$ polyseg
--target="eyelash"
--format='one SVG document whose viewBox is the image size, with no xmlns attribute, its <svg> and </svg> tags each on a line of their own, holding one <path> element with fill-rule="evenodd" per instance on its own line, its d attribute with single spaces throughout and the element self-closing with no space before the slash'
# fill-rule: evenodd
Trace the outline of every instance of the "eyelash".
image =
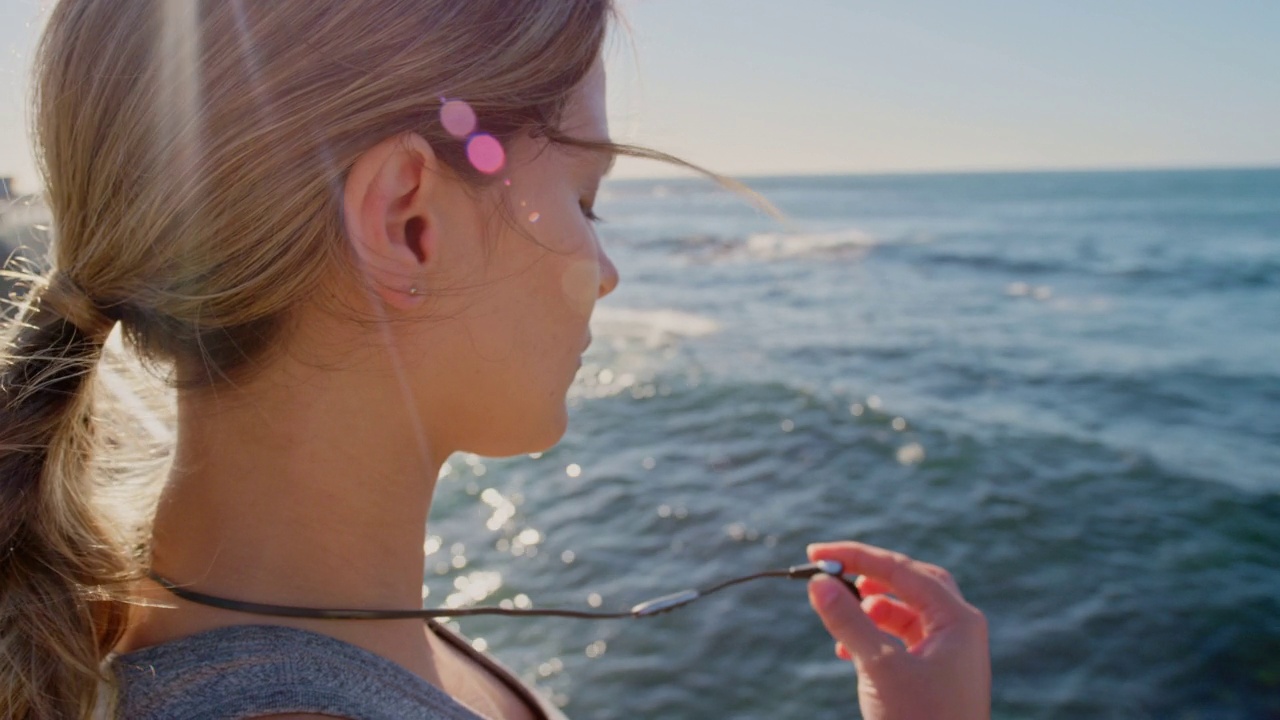
<svg viewBox="0 0 1280 720">
<path fill-rule="evenodd" d="M 584 217 L 590 222 L 599 224 L 605 220 L 594 213 L 593 209 L 584 205 L 581 209 Z"/>
</svg>

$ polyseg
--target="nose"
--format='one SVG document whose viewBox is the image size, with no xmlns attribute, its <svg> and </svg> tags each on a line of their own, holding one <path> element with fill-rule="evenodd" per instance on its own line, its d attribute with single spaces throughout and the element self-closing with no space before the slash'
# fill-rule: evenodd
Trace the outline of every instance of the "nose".
<svg viewBox="0 0 1280 720">
<path fill-rule="evenodd" d="M 602 247 L 599 251 L 600 281 L 598 292 L 598 298 L 602 298 L 613 292 L 620 281 L 620 277 L 616 267 Z"/>
</svg>

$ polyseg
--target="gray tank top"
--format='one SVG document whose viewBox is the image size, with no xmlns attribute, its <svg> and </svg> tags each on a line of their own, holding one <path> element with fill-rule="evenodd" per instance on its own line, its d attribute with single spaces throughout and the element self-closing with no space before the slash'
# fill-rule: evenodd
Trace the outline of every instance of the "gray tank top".
<svg viewBox="0 0 1280 720">
<path fill-rule="evenodd" d="M 239 720 L 279 714 L 310 713 L 362 720 L 483 720 L 435 686 L 396 663 L 364 649 L 320 633 L 274 625 L 248 625 L 216 629 L 110 658 L 110 663 L 121 688 L 119 717 L 131 720 Z M 524 699 L 537 719 L 552 720 L 563 716 L 548 707 L 508 672 L 435 623 L 427 623 L 435 633 L 476 659 Z"/>
</svg>

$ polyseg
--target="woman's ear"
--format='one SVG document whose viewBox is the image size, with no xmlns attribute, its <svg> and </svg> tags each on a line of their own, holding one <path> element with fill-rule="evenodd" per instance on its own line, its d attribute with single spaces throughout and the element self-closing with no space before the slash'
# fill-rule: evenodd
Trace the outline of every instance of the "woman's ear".
<svg viewBox="0 0 1280 720">
<path fill-rule="evenodd" d="M 418 134 L 403 134 L 382 141 L 361 155 L 348 174 L 344 189 L 343 207 L 346 233 L 366 279 L 385 304 L 406 310 L 422 303 L 426 289 L 422 284 L 435 258 L 437 228 L 431 213 L 432 203 L 442 181 L 435 153 L 427 141 Z"/>
</svg>

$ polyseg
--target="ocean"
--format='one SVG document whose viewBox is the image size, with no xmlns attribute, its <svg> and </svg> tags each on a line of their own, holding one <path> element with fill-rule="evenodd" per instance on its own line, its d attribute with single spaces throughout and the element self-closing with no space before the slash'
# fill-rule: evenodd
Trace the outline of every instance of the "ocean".
<svg viewBox="0 0 1280 720">
<path fill-rule="evenodd" d="M 616 610 L 656 596 L 802 562 L 808 541 L 857 538 L 948 567 L 990 622 L 996 719 L 1280 719 L 1280 170 L 1215 171 L 919 175 L 762 179 L 749 183 L 786 213 L 777 221 L 703 180 L 607 183 L 598 206 L 602 239 L 623 276 L 620 288 L 597 307 L 590 350 L 570 395 L 571 429 L 554 451 L 518 459 L 451 458 L 439 485 L 426 544 L 424 599 L 428 606 L 496 605 Z M 858 717 L 855 675 L 808 606 L 803 582 L 765 580 L 726 590 L 670 614 L 639 620 L 596 621 L 499 617 L 465 618 L 461 630 L 548 694 L 574 719 L 841 719 Z M 27 236 L 0 226 L 6 244 Z"/>
<path fill-rule="evenodd" d="M 762 179 L 749 183 L 787 214 L 778 222 L 703 180 L 608 183 L 598 208 L 603 241 L 621 271 L 622 284 L 596 311 L 594 341 L 571 395 L 571 428 L 561 445 L 541 456 L 502 460 L 454 457 L 441 483 L 431 521 L 424 594 L 429 605 L 507 602 L 516 606 L 622 609 L 644 599 L 742 574 L 802 562 L 806 542 L 848 538 L 879 544 L 946 566 L 990 620 L 996 718 L 1280 718 L 1280 170 L 920 175 Z M 460 628 L 550 695 L 574 718 L 857 718 L 855 676 L 808 607 L 803 583 L 772 579 L 727 590 L 673 613 L 641 621 L 467 618 Z"/>
</svg>

